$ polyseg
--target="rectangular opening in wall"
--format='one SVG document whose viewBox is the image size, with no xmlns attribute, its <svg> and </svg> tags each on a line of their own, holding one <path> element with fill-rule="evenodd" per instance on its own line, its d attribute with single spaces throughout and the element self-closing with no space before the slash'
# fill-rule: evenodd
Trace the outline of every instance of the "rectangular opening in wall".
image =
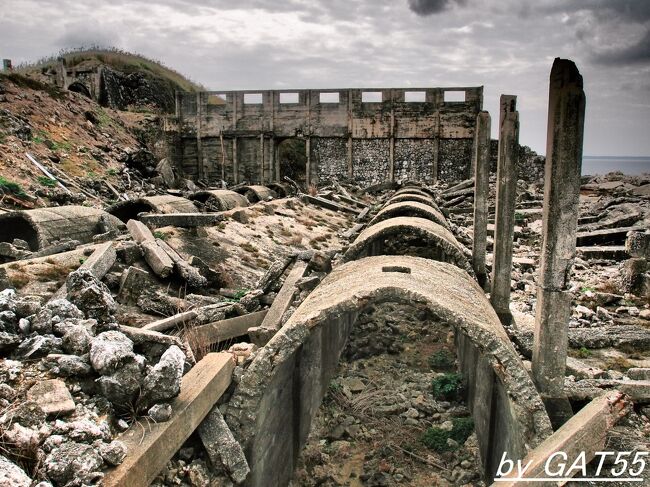
<svg viewBox="0 0 650 487">
<path fill-rule="evenodd" d="M 280 97 L 279 100 L 281 104 L 298 104 L 299 102 L 299 93 L 295 92 L 293 93 L 280 93 Z"/>
<path fill-rule="evenodd" d="M 362 92 L 362 102 L 365 103 L 380 103 L 383 101 L 382 96 L 382 92 L 376 91 L 372 91 L 374 92 Z"/>
<path fill-rule="evenodd" d="M 244 96 L 244 104 L 262 104 L 263 100 L 263 96 L 262 93 L 245 93 Z"/>
<path fill-rule="evenodd" d="M 339 94 L 338 92 L 321 92 L 319 95 L 319 102 L 322 103 L 339 103 L 340 99 Z"/>
<path fill-rule="evenodd" d="M 208 105 L 222 105 L 226 104 L 227 99 L 227 95 L 225 94 L 210 94 L 208 97 Z"/>
<path fill-rule="evenodd" d="M 466 95 L 465 91 L 445 91 L 444 94 L 444 102 L 465 102 L 466 100 L 465 95 Z"/>
<path fill-rule="evenodd" d="M 424 91 L 408 91 L 404 92 L 405 102 L 416 102 L 420 103 L 426 101 L 426 92 Z"/>
</svg>

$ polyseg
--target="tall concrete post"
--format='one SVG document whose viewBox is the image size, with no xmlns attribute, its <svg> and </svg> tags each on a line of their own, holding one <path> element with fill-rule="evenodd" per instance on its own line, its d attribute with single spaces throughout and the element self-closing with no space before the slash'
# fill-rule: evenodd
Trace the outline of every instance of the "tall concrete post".
<svg viewBox="0 0 650 487">
<path fill-rule="evenodd" d="M 485 289 L 487 285 L 486 258 L 488 211 L 490 156 L 491 123 L 490 114 L 486 111 L 481 111 L 477 116 L 476 128 L 474 140 L 473 155 L 474 179 L 474 211 L 472 265 L 480 285 Z"/>
<path fill-rule="evenodd" d="M 516 194 L 516 187 L 518 178 L 517 169 L 519 129 L 518 113 L 516 109 L 516 96 L 508 95 L 501 95 L 500 102 L 500 125 L 497 168 L 497 184 L 495 226 L 491 296 L 491 302 L 501 321 L 505 325 L 510 325 L 512 318 L 509 307 L 510 297 Z"/>
<path fill-rule="evenodd" d="M 579 200 L 584 126 L 585 96 L 583 89 L 583 80 L 575 64 L 569 60 L 556 58 L 551 71 L 550 82 L 544 193 L 543 228 L 540 267 L 538 283 L 532 369 L 534 380 L 543 397 L 555 403 L 565 397 L 563 390 L 566 365 L 568 338 L 568 324 L 571 312 L 570 277 L 576 250 L 576 232 L 579 213 Z M 554 411 L 548 410 L 552 420 Z"/>
</svg>

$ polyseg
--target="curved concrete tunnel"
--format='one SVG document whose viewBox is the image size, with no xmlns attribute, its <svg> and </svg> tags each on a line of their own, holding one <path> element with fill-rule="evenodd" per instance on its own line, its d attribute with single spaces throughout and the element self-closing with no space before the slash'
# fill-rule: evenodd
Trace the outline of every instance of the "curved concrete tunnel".
<svg viewBox="0 0 650 487">
<path fill-rule="evenodd" d="M 110 206 L 106 211 L 126 223 L 131 219 L 137 219 L 138 214 L 143 212 L 152 213 L 196 213 L 199 211 L 192 201 L 185 198 L 172 195 L 159 195 L 140 198 L 134 200 L 122 201 Z"/>
<path fill-rule="evenodd" d="M 409 201 L 422 203 L 440 211 L 438 206 L 434 199 L 430 197 L 414 193 L 401 193 L 393 196 L 388 200 L 387 204 L 403 202 Z"/>
<path fill-rule="evenodd" d="M 461 370 L 468 379 L 469 398 L 468 405 L 473 416 L 486 477 L 493 475 L 503 452 L 508 452 L 509 458 L 523 458 L 529 449 L 536 446 L 552 433 L 547 413 L 530 377 L 482 290 L 467 273 L 451 264 L 410 256 L 375 256 L 344 264 L 333 271 L 302 303 L 284 326 L 258 353 L 244 374 L 229 403 L 226 418 L 231 429 L 244 448 L 251 472 L 246 482 L 247 486 L 286 485 L 290 479 L 302 447 L 306 441 L 311 423 L 337 369 L 337 365 L 351 330 L 360 314 L 371 305 L 386 302 L 406 303 L 425 308 L 454 328 Z"/>
<path fill-rule="evenodd" d="M 246 197 L 234 191 L 225 189 L 217 189 L 215 190 L 206 190 L 198 191 L 189 196 L 190 201 L 197 201 L 201 203 L 206 204 L 217 211 L 225 211 L 239 207 L 245 207 L 249 206 L 249 202 Z"/>
<path fill-rule="evenodd" d="M 448 229 L 448 224 L 445 218 L 441 212 L 430 206 L 416 201 L 405 201 L 401 202 L 388 204 L 378 212 L 370 222 L 369 226 L 394 217 L 417 217 L 427 219 Z"/>
<path fill-rule="evenodd" d="M 414 250 L 419 256 L 439 261 L 451 263 L 473 274 L 471 267 L 467 259 L 467 253 L 449 230 L 441 225 L 430 220 L 418 217 L 407 217 L 403 216 L 386 219 L 371 226 L 362 231 L 343 256 L 343 261 L 347 262 L 363 257 L 381 255 L 413 255 Z"/>
<path fill-rule="evenodd" d="M 245 196 L 250 203 L 255 203 L 261 201 L 266 201 L 270 198 L 277 198 L 277 193 L 268 187 L 261 185 L 251 185 L 247 186 L 244 186 L 235 190 L 238 193 Z"/>
<path fill-rule="evenodd" d="M 10 243 L 16 238 L 24 240 L 28 243 L 31 251 L 38 251 L 59 240 L 66 239 L 77 240 L 82 243 L 91 243 L 94 236 L 104 232 L 100 225 L 102 221 L 106 227 L 122 231 L 126 228 L 119 219 L 103 210 L 90 207 L 71 205 L 69 206 L 51 207 L 22 211 L 11 212 L 0 215 L 0 241 Z"/>
</svg>

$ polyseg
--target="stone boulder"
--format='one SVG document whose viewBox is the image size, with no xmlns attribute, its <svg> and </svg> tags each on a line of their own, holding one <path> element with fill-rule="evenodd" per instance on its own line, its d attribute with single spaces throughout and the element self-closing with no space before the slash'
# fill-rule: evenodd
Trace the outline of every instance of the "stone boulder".
<svg viewBox="0 0 650 487">
<path fill-rule="evenodd" d="M 102 457 L 92 446 L 84 444 L 72 442 L 68 442 L 55 449 L 46 457 L 44 465 L 49 478 L 59 485 L 65 485 L 74 480 L 79 485 L 85 485 L 101 478 L 101 470 L 103 463 Z"/>
<path fill-rule="evenodd" d="M 92 339 L 90 346 L 90 361 L 95 371 L 102 375 L 107 375 L 112 373 L 123 365 L 132 361 L 135 357 L 133 350 L 133 343 L 127 336 L 120 332 L 116 331 L 108 331 L 100 334 L 96 337 Z"/>
<path fill-rule="evenodd" d="M 177 396 L 180 392 L 182 377 L 184 369 L 185 355 L 178 346 L 172 345 L 161 357 L 159 362 L 154 366 L 144 379 L 142 394 L 140 398 L 140 402 L 143 408 L 147 408 L 156 403 L 167 401 Z"/>
<path fill-rule="evenodd" d="M 90 318 L 96 319 L 99 323 L 109 323 L 114 321 L 114 315 L 117 310 L 117 306 L 107 286 L 94 276 L 90 270 L 86 269 L 79 269 L 69 274 L 66 283 L 68 300 L 73 303 Z"/>
</svg>

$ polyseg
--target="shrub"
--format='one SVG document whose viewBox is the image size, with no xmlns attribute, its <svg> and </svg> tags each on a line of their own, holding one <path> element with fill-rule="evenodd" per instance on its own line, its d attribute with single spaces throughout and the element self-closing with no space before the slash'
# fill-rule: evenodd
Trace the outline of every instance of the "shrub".
<svg viewBox="0 0 650 487">
<path fill-rule="evenodd" d="M 5 178 L 0 175 L 0 194 L 7 193 L 11 193 L 17 196 L 24 196 L 25 193 L 21 185 Z"/>
<path fill-rule="evenodd" d="M 164 241 L 168 239 L 169 237 L 167 234 L 159 231 L 154 231 L 152 235 L 156 238 Z"/>
<path fill-rule="evenodd" d="M 469 417 L 464 418 L 454 418 L 452 421 L 453 426 L 450 431 L 444 430 L 438 427 L 429 427 L 422 438 L 422 441 L 427 448 L 439 452 L 453 451 L 456 448 L 449 444 L 448 439 L 456 441 L 459 445 L 464 443 L 474 430 L 474 421 Z"/>
<path fill-rule="evenodd" d="M 460 399 L 462 394 L 462 383 L 463 385 L 462 375 L 457 373 L 447 373 L 433 379 L 432 384 L 432 391 L 435 398 L 440 400 L 451 401 Z"/>
<path fill-rule="evenodd" d="M 429 364 L 432 369 L 441 369 L 445 370 L 453 367 L 455 362 L 453 354 L 446 349 L 442 349 L 433 353 L 429 358 Z"/>
<path fill-rule="evenodd" d="M 587 358 L 591 356 L 592 354 L 592 352 L 588 349 L 585 347 L 581 347 L 576 353 L 576 355 L 580 358 Z"/>
</svg>

